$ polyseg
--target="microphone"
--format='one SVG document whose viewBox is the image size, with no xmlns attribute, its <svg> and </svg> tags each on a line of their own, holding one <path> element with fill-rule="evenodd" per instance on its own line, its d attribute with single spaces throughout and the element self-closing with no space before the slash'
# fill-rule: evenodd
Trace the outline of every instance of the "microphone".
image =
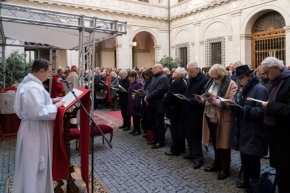
<svg viewBox="0 0 290 193">
<path fill-rule="evenodd" d="M 74 84 L 69 81 L 63 80 L 62 78 L 58 78 L 57 81 L 59 83 L 64 82 L 62 83 L 70 84 Z"/>
</svg>

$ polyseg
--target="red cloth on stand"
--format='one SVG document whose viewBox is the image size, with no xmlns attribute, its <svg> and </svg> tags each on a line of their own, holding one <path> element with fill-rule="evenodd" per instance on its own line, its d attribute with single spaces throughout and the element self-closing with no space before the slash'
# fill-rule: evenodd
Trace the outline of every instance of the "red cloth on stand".
<svg viewBox="0 0 290 193">
<path fill-rule="evenodd" d="M 52 168 L 53 180 L 68 179 L 69 171 L 69 166 L 67 154 L 64 141 L 63 118 L 65 112 L 69 108 L 76 102 L 76 100 L 66 107 L 60 107 L 58 110 L 57 116 L 55 121 L 55 125 L 53 143 L 53 159 Z M 81 107 L 80 112 L 80 139 L 81 169 L 81 175 L 83 180 L 87 186 L 87 192 L 89 192 L 89 176 L 88 172 L 89 162 L 89 144 L 90 130 L 89 119 L 83 109 Z M 83 104 L 87 111 L 90 112 L 90 94 L 89 90 L 82 88 L 77 88 L 84 92 L 79 96 L 80 100 Z"/>
</svg>

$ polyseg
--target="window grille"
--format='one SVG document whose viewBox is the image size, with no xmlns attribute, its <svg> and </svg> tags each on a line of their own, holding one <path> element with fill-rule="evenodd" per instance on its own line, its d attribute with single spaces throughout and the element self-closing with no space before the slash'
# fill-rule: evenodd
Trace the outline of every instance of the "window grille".
<svg viewBox="0 0 290 193">
<path fill-rule="evenodd" d="M 149 2 L 149 0 L 139 0 L 137 1 L 145 2 Z"/>
<path fill-rule="evenodd" d="M 220 64 L 225 65 L 225 38 L 223 37 L 216 37 L 218 38 L 213 38 L 205 40 L 205 59 L 206 57 L 205 64 L 206 62 L 205 66 L 211 66 L 215 64 Z"/>
<path fill-rule="evenodd" d="M 179 59 L 180 57 L 181 62 L 180 66 L 183 67 L 185 67 L 187 64 L 187 47 L 181 47 L 179 48 L 180 54 Z"/>
</svg>

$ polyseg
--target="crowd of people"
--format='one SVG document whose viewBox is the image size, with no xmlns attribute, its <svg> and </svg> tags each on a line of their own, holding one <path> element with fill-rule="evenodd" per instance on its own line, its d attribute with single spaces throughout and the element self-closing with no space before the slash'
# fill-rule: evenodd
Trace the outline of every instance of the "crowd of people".
<svg viewBox="0 0 290 193">
<path fill-rule="evenodd" d="M 155 64 L 152 68 L 114 69 L 96 68 L 93 80 L 95 97 L 100 92 L 106 91 L 105 99 L 94 98 L 95 110 L 103 105 L 116 110 L 120 107 L 124 123 L 119 128 L 129 132 L 133 136 L 141 135 L 141 130 L 145 131 L 143 137 L 148 139 L 147 144 L 151 145 L 152 149 L 157 149 L 165 146 L 165 136 L 166 130 L 164 122 L 165 117 L 170 120 L 170 127 L 172 142 L 170 150 L 165 152 L 165 156 L 178 156 L 186 151 L 186 140 L 189 154 L 183 155 L 183 159 L 193 159 L 193 169 L 199 169 L 204 163 L 202 146 L 209 146 L 210 139 L 214 150 L 213 162 L 204 168 L 205 173 L 217 171 L 217 180 L 223 180 L 230 175 L 231 150 L 240 151 L 241 167 L 243 175 L 243 180 L 235 185 L 239 188 L 244 188 L 246 192 L 252 192 L 250 181 L 259 178 L 261 169 L 260 158 L 270 153 L 270 166 L 276 168 L 276 176 L 279 192 L 290 192 L 290 170 L 287 166 L 290 161 L 290 152 L 287 148 L 290 144 L 290 131 L 287 125 L 287 120 L 290 116 L 290 71 L 284 66 L 283 62 L 273 57 L 268 57 L 254 70 L 251 65 L 243 64 L 239 61 L 226 66 L 218 64 L 200 69 L 196 62 L 189 62 L 185 68 L 180 67 L 172 69 L 165 68 L 160 64 Z M 77 80 L 76 67 L 74 66 L 66 71 L 58 70 L 52 83 L 59 77 L 63 77 L 72 82 Z M 203 97 L 203 93 L 209 93 L 215 97 L 207 98 Z M 184 99 L 176 97 L 179 93 Z M 131 116 L 133 120 L 133 125 L 131 130 Z"/>
<path fill-rule="evenodd" d="M 246 192 L 252 192 L 250 180 L 260 178 L 261 169 L 260 158 L 270 153 L 270 166 L 276 168 L 276 176 L 279 192 L 290 192 L 290 171 L 287 166 L 290 161 L 290 152 L 287 148 L 290 144 L 290 131 L 286 121 L 290 116 L 290 71 L 284 66 L 283 62 L 273 57 L 268 57 L 254 70 L 251 65 L 243 64 L 239 61 L 225 67 L 219 63 L 201 70 L 196 62 L 189 62 L 185 68 L 180 67 L 170 70 L 157 63 L 153 68 L 131 69 L 118 70 L 114 69 L 104 69 L 96 68 L 97 82 L 95 78 L 95 92 L 106 88 L 108 92 L 106 100 L 107 104 L 115 110 L 116 106 L 113 100 L 116 93 L 120 105 L 123 118 L 123 125 L 119 128 L 129 132 L 131 126 L 130 117 L 133 117 L 133 129 L 128 133 L 134 136 L 141 134 L 141 129 L 145 130 L 143 137 L 148 138 L 148 134 L 154 132 L 154 138 L 146 143 L 154 149 L 165 147 L 165 135 L 166 129 L 164 123 L 165 116 L 170 120 L 171 137 L 173 142 L 169 150 L 164 153 L 168 156 L 177 156 L 185 152 L 187 142 L 189 154 L 183 155 L 183 159 L 193 159 L 193 169 L 199 169 L 204 163 L 202 146 L 208 146 L 210 139 L 214 150 L 213 162 L 204 168 L 205 173 L 217 171 L 217 180 L 225 180 L 230 174 L 231 149 L 239 151 L 242 166 L 243 180 L 235 185 L 239 188 L 244 188 Z M 112 86 L 120 85 L 128 92 L 118 91 L 112 95 Z M 203 93 L 211 93 L 214 97 L 207 99 L 203 97 Z M 184 95 L 184 99 L 177 98 L 176 94 Z M 99 84 L 99 81 L 105 81 L 105 84 Z"/>
</svg>

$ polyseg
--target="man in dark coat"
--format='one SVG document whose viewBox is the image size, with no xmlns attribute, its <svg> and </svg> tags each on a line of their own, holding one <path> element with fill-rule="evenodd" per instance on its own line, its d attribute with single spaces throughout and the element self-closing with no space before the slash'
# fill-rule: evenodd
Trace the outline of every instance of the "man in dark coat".
<svg viewBox="0 0 290 193">
<path fill-rule="evenodd" d="M 231 79 L 237 83 L 238 79 L 237 78 L 236 72 L 236 68 L 242 65 L 243 64 L 239 61 L 238 61 L 234 63 L 233 66 L 233 71 L 231 77 Z"/>
<path fill-rule="evenodd" d="M 94 109 L 97 109 L 98 103 L 99 102 L 97 98 L 96 100 L 96 93 L 103 89 L 105 89 L 105 87 L 100 84 L 101 82 L 100 83 L 101 72 L 99 68 L 100 67 L 96 67 L 95 69 L 94 82 Z"/>
<path fill-rule="evenodd" d="M 152 120 L 152 125 L 154 132 L 154 140 L 155 141 L 148 143 L 153 145 L 152 148 L 155 149 L 166 146 L 165 145 L 165 133 L 166 131 L 164 123 L 164 114 L 165 110 L 163 100 L 164 102 L 164 96 L 167 91 L 169 87 L 169 82 L 167 77 L 163 72 L 163 66 L 160 64 L 155 64 L 153 68 L 153 73 L 154 75 L 150 84 L 149 87 L 148 94 L 147 92 L 144 101 L 146 102 L 147 106 L 151 112 Z"/>
<path fill-rule="evenodd" d="M 178 156 L 180 153 L 185 151 L 185 139 L 180 137 L 177 135 L 177 131 L 181 114 L 182 100 L 174 96 L 173 93 L 176 94 L 184 94 L 186 90 L 186 84 L 183 78 L 185 76 L 186 72 L 184 68 L 182 68 L 178 67 L 173 73 L 173 81 L 166 95 L 164 102 L 166 106 L 166 117 L 170 119 L 170 122 L 171 136 L 173 140 L 173 144 L 171 147 L 170 151 L 166 151 L 164 155 L 171 156 Z"/>
<path fill-rule="evenodd" d="M 122 129 L 122 127 L 124 131 L 130 130 L 130 117 L 127 113 L 128 99 L 128 94 L 129 93 L 125 92 L 118 91 L 119 99 L 119 103 L 121 108 L 121 112 L 123 119 L 123 125 L 118 128 Z M 128 90 L 130 83 L 129 79 L 128 78 L 126 70 L 121 70 L 119 73 L 120 79 L 119 83 L 122 87 L 128 91 Z"/>
<path fill-rule="evenodd" d="M 283 62 L 273 57 L 268 57 L 263 61 L 262 61 L 260 70 L 261 74 L 265 74 L 270 79 L 273 86 L 269 98 L 268 102 L 262 103 L 262 105 L 266 111 L 266 115 L 264 121 L 268 126 L 269 136 L 270 162 L 270 165 L 276 168 L 276 176 L 279 192 L 290 192 L 290 169 L 289 165 L 290 161 L 290 130 L 289 126 L 290 112 L 290 71 L 285 68 Z"/>
<path fill-rule="evenodd" d="M 187 66 L 188 75 L 190 76 L 185 95 L 189 100 L 183 100 L 183 102 L 180 119 L 178 129 L 178 134 L 179 136 L 187 139 L 189 148 L 190 154 L 183 157 L 186 159 L 194 159 L 194 166 L 193 164 L 194 169 L 200 168 L 203 164 L 203 154 L 201 145 L 202 133 L 202 126 L 203 114 L 204 106 L 200 105 L 195 99 L 194 94 L 200 95 L 204 93 L 204 87 L 209 79 L 205 74 L 200 71 L 198 67 L 196 62 L 189 62 Z"/>
<path fill-rule="evenodd" d="M 236 184 L 237 188 L 247 188 L 245 192 L 251 192 L 251 187 L 249 187 L 250 183 L 250 179 L 258 179 L 260 176 L 260 167 L 261 169 L 260 157 L 267 155 L 268 145 L 268 138 L 267 131 L 263 123 L 265 111 L 260 103 L 248 99 L 248 97 L 263 101 L 267 101 L 269 96 L 267 90 L 263 85 L 259 83 L 258 77 L 253 75 L 253 70 L 250 70 L 249 65 L 243 65 L 236 68 L 236 73 L 238 81 L 242 88 L 242 91 L 237 91 L 235 95 L 235 102 L 244 107 L 242 109 L 238 107 L 234 107 L 235 111 L 235 130 L 239 131 L 235 137 L 236 139 L 240 138 L 238 143 L 241 159 L 243 177 L 244 181 Z"/>
</svg>

